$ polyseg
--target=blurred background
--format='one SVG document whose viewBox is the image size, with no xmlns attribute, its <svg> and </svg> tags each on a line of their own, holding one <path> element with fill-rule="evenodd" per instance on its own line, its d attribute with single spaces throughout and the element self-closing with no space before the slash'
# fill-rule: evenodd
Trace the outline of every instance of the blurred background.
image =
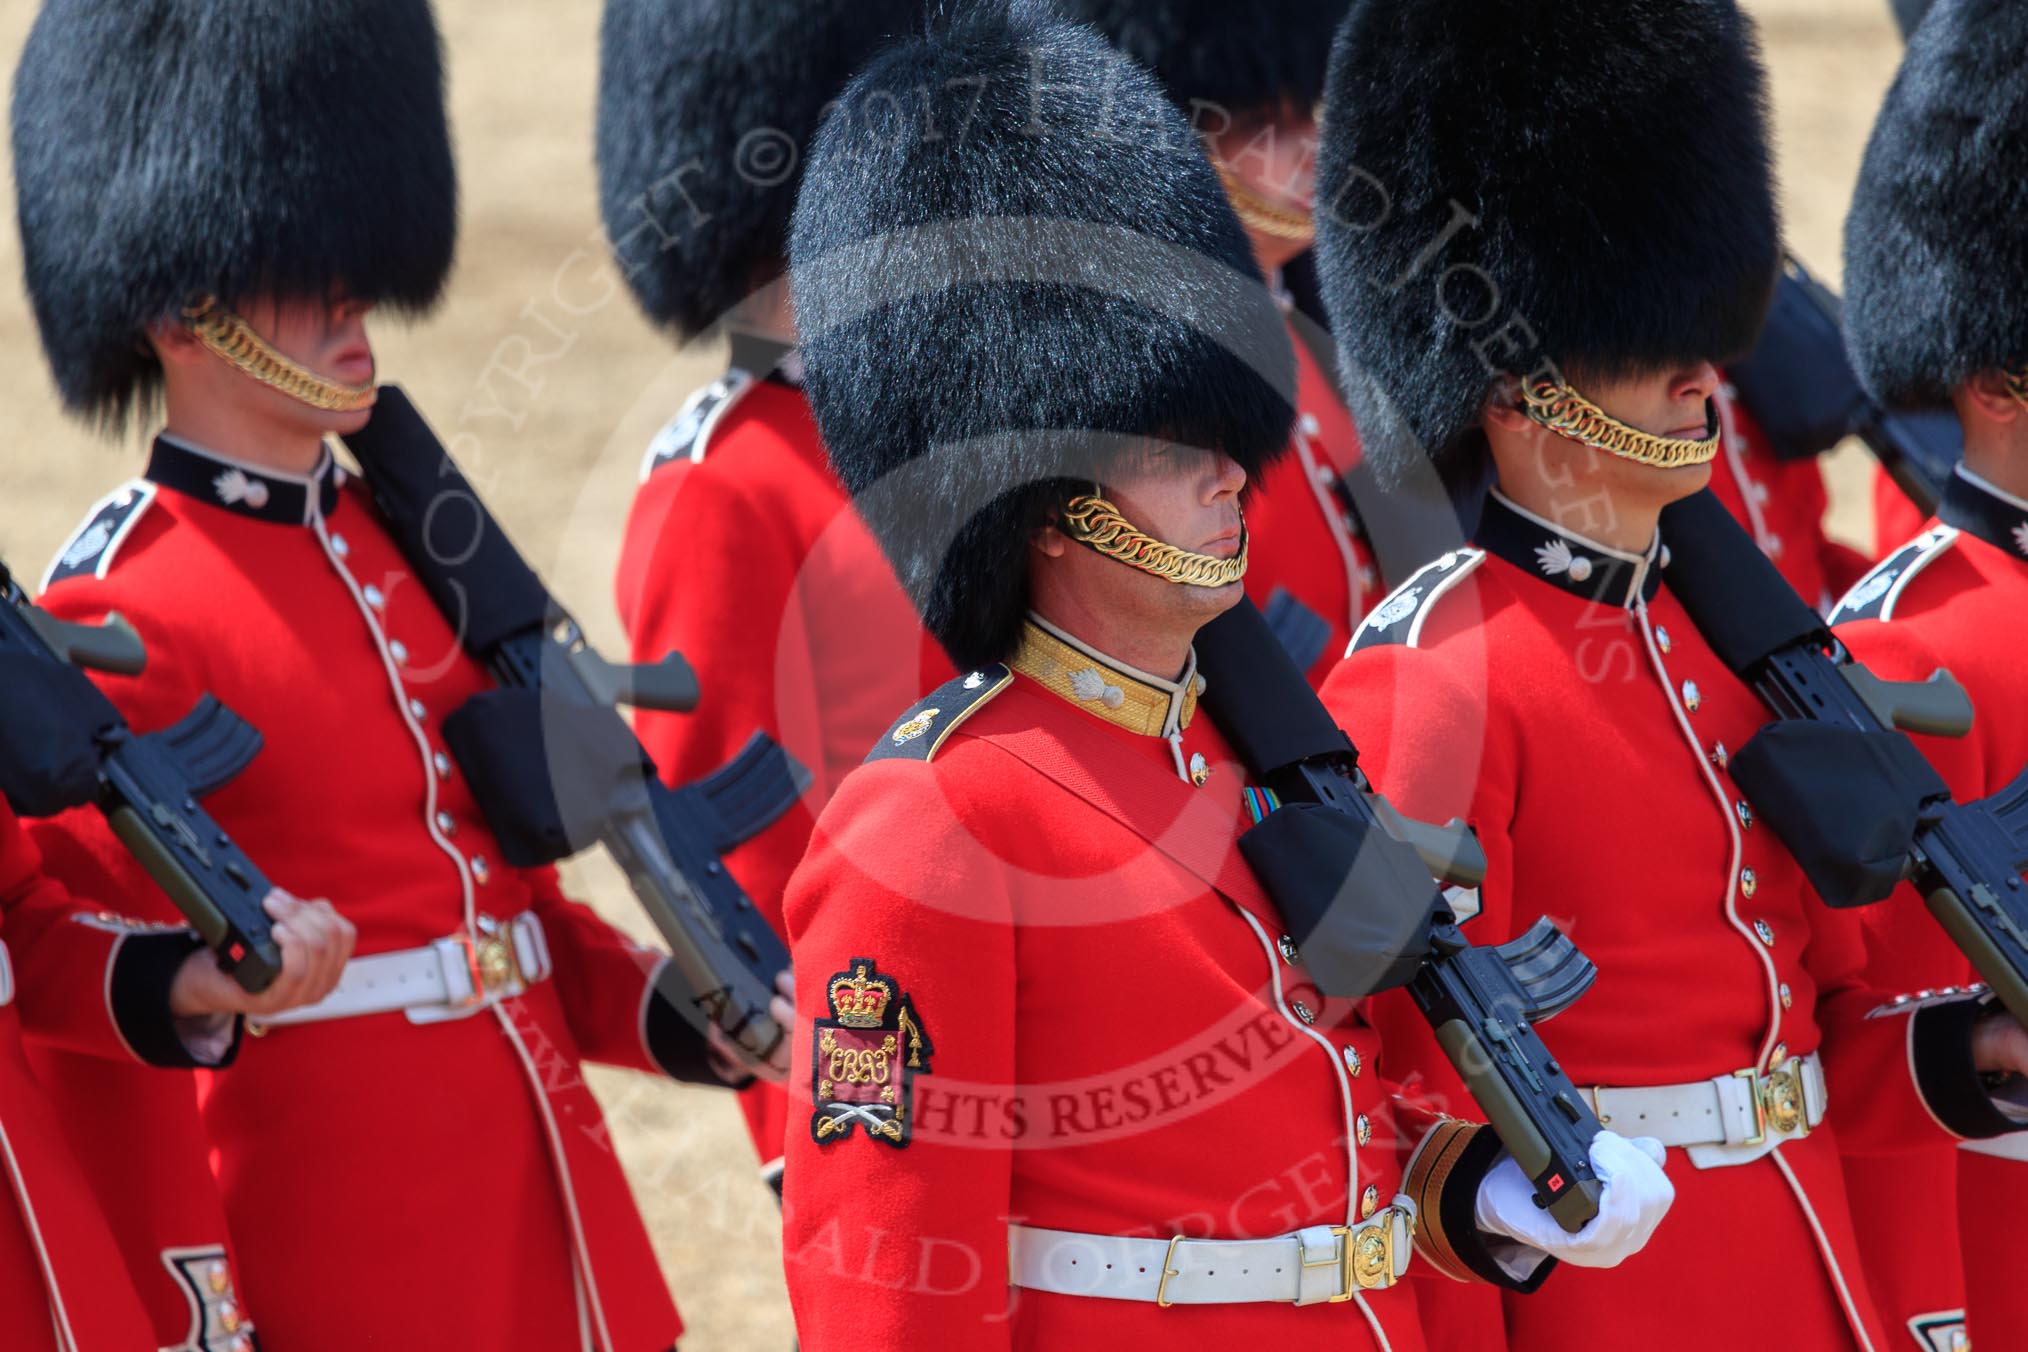
<svg viewBox="0 0 2028 1352">
<path fill-rule="evenodd" d="M 624 655 L 610 591 L 621 531 L 644 447 L 690 391 L 719 373 L 723 354 L 708 347 L 680 353 L 644 322 L 609 267 L 599 232 L 591 157 L 598 6 L 435 0 L 447 45 L 452 115 L 463 183 L 460 257 L 443 309 L 419 327 L 383 323 L 374 328 L 382 379 L 402 383 L 448 441 L 525 553 L 610 655 Z M 685 1323 L 684 1352 L 785 1352 L 791 1337 L 774 1200 L 755 1176 L 753 1154 L 730 1097 L 614 1072 L 592 1072 Z M 1788 242 L 1810 268 L 1836 285 L 1843 217 L 1872 119 L 1901 53 L 1887 0 L 1743 0 L 1759 22 L 1772 74 L 1777 150 Z M 23 292 L 9 168 L 10 201 L 0 217 L 0 436 L 0 557 L 34 578 L 94 500 L 143 468 L 145 437 L 107 443 L 62 418 Z M 1853 444 L 1827 459 L 1835 535 L 1863 545 L 1871 536 L 1865 453 Z M 617 873 L 599 861 L 566 869 L 575 893 L 636 934 L 651 934 Z M 0 62 L 10 80 L 35 9 L 33 0 L 0 0 Z M 1612 186 L 1545 182 L 1545 191 L 1605 190 Z"/>
</svg>

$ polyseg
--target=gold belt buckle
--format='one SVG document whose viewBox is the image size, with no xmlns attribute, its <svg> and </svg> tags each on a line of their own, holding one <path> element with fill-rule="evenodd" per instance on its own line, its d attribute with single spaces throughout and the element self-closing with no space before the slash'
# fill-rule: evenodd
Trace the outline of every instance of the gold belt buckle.
<svg viewBox="0 0 2028 1352">
<path fill-rule="evenodd" d="M 1765 1099 L 1765 1120 L 1774 1130 L 1786 1137 L 1801 1139 L 1809 1134 L 1807 1092 L 1800 1058 L 1791 1058 L 1782 1067 L 1770 1071 L 1760 1082 Z"/>
<path fill-rule="evenodd" d="M 1793 1058 L 1762 1076 L 1751 1068 L 1734 1072 L 1734 1077 L 1745 1080 L 1755 1113 L 1756 1131 L 1743 1144 L 1751 1148 L 1765 1144 L 1770 1130 L 1785 1139 L 1801 1139 L 1809 1135 L 1807 1091 L 1802 1071 L 1802 1058 Z"/>
<path fill-rule="evenodd" d="M 476 920 L 476 935 L 467 930 L 458 936 L 465 949 L 474 992 L 465 1005 L 477 1004 L 496 994 L 515 994 L 526 985 L 513 941 L 512 927 L 484 914 Z"/>
<path fill-rule="evenodd" d="M 1329 1298 L 1329 1303 L 1343 1303 L 1361 1292 L 1389 1287 L 1395 1282 L 1395 1220 L 1400 1208 L 1391 1205 L 1358 1227 L 1339 1226 L 1331 1228 L 1338 1245 L 1332 1258 L 1318 1263 L 1304 1263 L 1305 1268 L 1333 1266 L 1339 1269 L 1338 1293 Z"/>
</svg>

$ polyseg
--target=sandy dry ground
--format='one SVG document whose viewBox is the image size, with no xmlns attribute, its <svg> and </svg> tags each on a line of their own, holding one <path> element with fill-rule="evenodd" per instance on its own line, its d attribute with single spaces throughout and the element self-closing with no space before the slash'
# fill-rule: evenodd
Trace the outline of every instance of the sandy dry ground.
<svg viewBox="0 0 2028 1352">
<path fill-rule="evenodd" d="M 446 34 L 464 197 L 462 253 L 446 306 L 425 325 L 378 329 L 384 377 L 403 383 L 442 430 L 468 434 L 466 464 L 519 542 L 603 644 L 619 647 L 609 587 L 640 451 L 687 391 L 716 371 L 716 352 L 677 353 L 643 321 L 603 267 L 590 160 L 597 15 L 595 4 L 519 5 L 437 0 Z M 596 1078 L 669 1278 L 691 1330 L 683 1346 L 696 1352 L 787 1348 L 790 1334 L 773 1201 L 754 1177 L 751 1154 L 732 1103 L 723 1096 L 610 1073 Z M 1873 114 L 1899 55 L 1885 0 L 1751 0 L 1772 65 L 1787 227 L 1792 244 L 1812 267 L 1836 277 L 1842 216 Z M 0 552 L 35 575 L 90 501 L 141 467 L 140 443 L 104 445 L 61 417 L 19 285 L 19 242 L 10 208 L 0 222 L 0 408 L 6 409 L 8 450 L 0 454 Z M 1860 452 L 1849 448 L 1833 465 L 1837 529 L 1848 536 L 1868 529 Z M 615 871 L 585 864 L 574 873 L 580 891 L 622 924 L 644 928 Z M 32 0 L 0 0 L 0 65 L 10 77 L 33 13 Z M 1545 171 L 1545 191 L 1612 191 L 1612 185 L 1560 183 Z"/>
</svg>

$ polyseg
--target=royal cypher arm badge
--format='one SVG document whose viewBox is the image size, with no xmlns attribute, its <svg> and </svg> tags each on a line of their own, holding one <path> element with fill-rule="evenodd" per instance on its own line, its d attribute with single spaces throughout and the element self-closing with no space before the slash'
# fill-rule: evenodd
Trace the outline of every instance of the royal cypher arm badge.
<svg viewBox="0 0 2028 1352">
<path fill-rule="evenodd" d="M 890 976 L 879 972 L 873 959 L 854 957 L 846 970 L 833 975 L 826 988 L 831 1017 L 815 1021 L 811 1134 L 818 1144 L 827 1145 L 847 1137 L 857 1125 L 871 1138 L 897 1148 L 907 1145 L 912 1135 L 912 1081 L 915 1074 L 927 1074 L 933 1048 L 911 1002 Z"/>
</svg>

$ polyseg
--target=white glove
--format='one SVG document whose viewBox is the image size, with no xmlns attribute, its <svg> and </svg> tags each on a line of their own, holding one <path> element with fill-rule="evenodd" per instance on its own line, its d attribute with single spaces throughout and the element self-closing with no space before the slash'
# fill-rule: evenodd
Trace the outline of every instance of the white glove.
<svg viewBox="0 0 2028 1352">
<path fill-rule="evenodd" d="M 1572 1235 L 1534 1201 L 1532 1185 L 1511 1156 L 1503 1154 L 1481 1183 L 1476 1199 L 1475 1220 L 1480 1230 L 1509 1238 L 1578 1267 L 1613 1268 L 1642 1249 L 1673 1203 L 1674 1190 L 1661 1166 L 1666 1150 L 1655 1138 L 1627 1139 L 1611 1131 L 1600 1131 L 1589 1146 L 1589 1158 L 1603 1186 L 1599 1212 L 1583 1229 Z"/>
</svg>

